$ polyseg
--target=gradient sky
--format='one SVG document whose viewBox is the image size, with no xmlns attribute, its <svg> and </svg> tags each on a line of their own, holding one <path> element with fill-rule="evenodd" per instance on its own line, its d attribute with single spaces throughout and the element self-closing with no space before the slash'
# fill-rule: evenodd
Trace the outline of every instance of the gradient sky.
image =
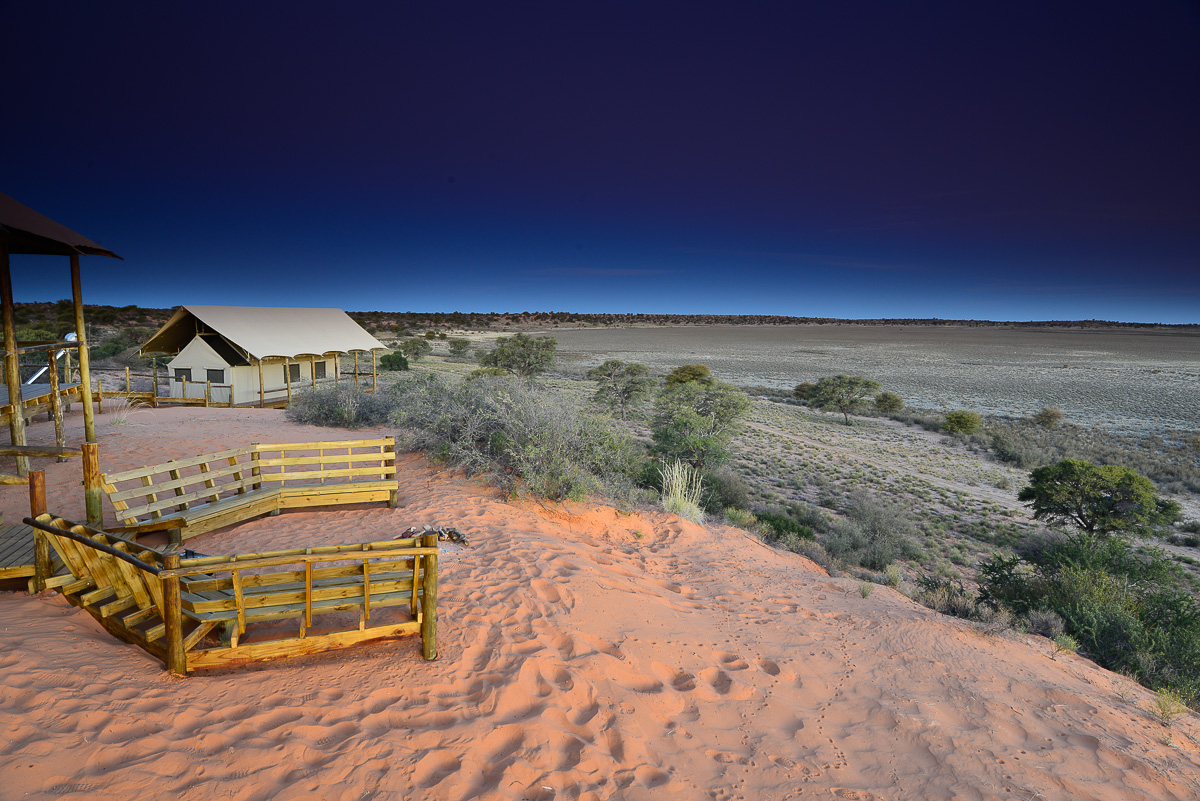
<svg viewBox="0 0 1200 801">
<path fill-rule="evenodd" d="M 84 298 L 93 303 L 336 306 L 352 310 L 633 312 L 1200 322 L 1200 4 L 1183 0 L 1059 2 L 557 2 L 4 3 L 0 66 L 5 79 L 0 190 L 123 255 L 125 262 L 84 257 Z M 13 259 L 17 300 L 52 300 L 70 295 L 66 260 L 19 255 Z"/>
</svg>

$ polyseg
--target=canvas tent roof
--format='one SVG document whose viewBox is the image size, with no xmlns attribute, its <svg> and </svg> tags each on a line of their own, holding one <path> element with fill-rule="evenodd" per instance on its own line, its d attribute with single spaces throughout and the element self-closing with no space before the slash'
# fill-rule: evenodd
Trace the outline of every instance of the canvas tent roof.
<svg viewBox="0 0 1200 801">
<path fill-rule="evenodd" d="M 330 308 L 304 308 L 197 306 L 188 305 L 178 308 L 169 321 L 142 346 L 142 353 L 177 353 L 200 332 L 210 329 L 253 358 L 286 357 L 384 349 L 382 344 L 357 324 L 343 310 Z"/>
<path fill-rule="evenodd" d="M 66 255 L 76 254 L 99 255 L 120 258 L 117 254 L 45 216 L 4 194 L 0 193 L 0 231 L 6 241 L 8 252 L 15 254 Z"/>
</svg>

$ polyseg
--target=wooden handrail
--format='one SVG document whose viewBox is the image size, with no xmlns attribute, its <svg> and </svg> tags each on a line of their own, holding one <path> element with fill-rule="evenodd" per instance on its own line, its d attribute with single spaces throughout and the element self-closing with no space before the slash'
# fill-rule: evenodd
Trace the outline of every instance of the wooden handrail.
<svg viewBox="0 0 1200 801">
<path fill-rule="evenodd" d="M 22 519 L 24 523 L 49 534 L 66 538 L 108 554 L 128 563 L 144 571 L 157 576 L 164 571 L 158 567 L 142 561 L 128 553 L 99 542 L 91 538 L 80 535 L 69 529 L 62 529 L 52 526 L 48 526 L 33 518 L 27 517 Z M 95 532 L 101 534 L 105 532 Z"/>
</svg>

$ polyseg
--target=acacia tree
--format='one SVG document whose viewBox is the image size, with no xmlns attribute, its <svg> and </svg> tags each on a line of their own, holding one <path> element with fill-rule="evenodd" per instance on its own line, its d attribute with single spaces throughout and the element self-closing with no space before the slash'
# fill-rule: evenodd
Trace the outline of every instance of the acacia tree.
<svg viewBox="0 0 1200 801">
<path fill-rule="evenodd" d="M 660 393 L 656 402 L 652 433 L 654 451 L 665 458 L 682 460 L 700 470 L 718 465 L 728 457 L 727 446 L 741 419 L 749 408 L 750 402 L 745 392 L 735 386 L 721 382 L 690 381 L 665 387 Z"/>
<path fill-rule="evenodd" d="M 411 338 L 402 343 L 400 347 L 400 351 L 404 356 L 413 361 L 419 361 L 432 350 L 432 346 L 425 339 L 417 338 Z"/>
<path fill-rule="evenodd" d="M 706 365 L 698 364 L 689 364 L 675 368 L 664 377 L 664 386 L 670 386 L 692 382 L 710 383 L 713 381 L 710 370 Z"/>
<path fill-rule="evenodd" d="M 863 377 L 840 374 L 836 376 L 822 378 L 810 386 L 803 384 L 796 386 L 795 394 L 815 408 L 823 410 L 836 408 L 843 413 L 847 425 L 851 424 L 848 414 L 853 407 L 868 396 L 880 390 L 880 383 Z"/>
<path fill-rule="evenodd" d="M 479 361 L 482 366 L 499 368 L 516 374 L 532 381 L 534 376 L 544 372 L 553 364 L 557 341 L 549 337 L 532 337 L 518 333 L 511 337 L 502 337 L 497 339 L 493 350 L 479 354 Z"/>
<path fill-rule="evenodd" d="M 622 362 L 622 360 L 608 360 L 601 365 L 588 371 L 586 377 L 598 382 L 598 388 L 594 398 L 596 402 L 619 410 L 621 419 L 626 420 L 629 409 L 648 397 L 654 391 L 655 379 L 649 376 L 649 368 L 643 364 Z"/>
<path fill-rule="evenodd" d="M 1151 480 L 1128 468 L 1115 465 L 1097 465 L 1083 460 L 1065 459 L 1056 464 L 1038 468 L 1032 471 L 1029 485 L 1020 491 L 1018 498 L 1032 508 L 1035 519 L 1057 523 L 1070 523 L 1091 535 L 1103 538 L 1117 532 L 1132 532 L 1169 524 L 1179 518 L 1180 508 L 1174 501 L 1159 499 Z"/>
</svg>

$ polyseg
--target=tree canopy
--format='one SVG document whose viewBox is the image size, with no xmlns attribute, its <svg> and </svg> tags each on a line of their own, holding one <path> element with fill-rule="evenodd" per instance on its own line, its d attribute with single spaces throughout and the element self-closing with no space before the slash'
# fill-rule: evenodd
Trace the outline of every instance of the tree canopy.
<svg viewBox="0 0 1200 801">
<path fill-rule="evenodd" d="M 1180 511 L 1178 503 L 1158 498 L 1152 481 L 1128 468 L 1115 465 L 1096 465 L 1083 460 L 1065 459 L 1056 464 L 1038 468 L 1032 471 L 1029 485 L 1020 491 L 1018 498 L 1032 508 L 1035 519 L 1056 523 L 1069 523 L 1092 535 L 1104 537 L 1117 532 L 1135 532 L 1171 523 L 1178 518 Z"/>
<path fill-rule="evenodd" d="M 750 404 L 749 397 L 740 389 L 732 385 L 715 381 L 708 383 L 692 381 L 664 387 L 655 404 L 652 435 L 657 453 L 667 458 L 681 459 L 698 469 L 717 466 L 728 457 L 727 445 Z"/>
<path fill-rule="evenodd" d="M 502 337 L 497 339 L 492 350 L 480 354 L 479 361 L 482 366 L 500 368 L 532 380 L 534 376 L 544 372 L 553 364 L 557 341 L 549 337 L 530 337 L 524 334 L 518 333 L 511 337 Z"/>
<path fill-rule="evenodd" d="M 626 363 L 620 360 L 611 359 L 587 372 L 586 377 L 599 383 L 594 399 L 598 403 L 618 410 L 622 420 L 626 419 L 628 412 L 652 393 L 656 383 L 655 379 L 649 375 L 649 368 L 642 364 L 634 363 Z"/>
<path fill-rule="evenodd" d="M 417 338 L 412 338 L 407 340 L 400 345 L 400 351 L 404 356 L 413 361 L 419 361 L 432 350 L 432 346 L 425 339 Z"/>
<path fill-rule="evenodd" d="M 864 398 L 880 390 L 880 383 L 863 377 L 840 374 L 836 376 L 820 378 L 815 384 L 802 384 L 797 386 L 794 392 L 799 398 L 806 401 L 812 406 L 821 410 L 836 409 L 843 413 L 846 424 L 850 425 L 849 411 Z"/>
<path fill-rule="evenodd" d="M 709 383 L 713 381 L 710 370 L 705 364 L 688 364 L 675 368 L 664 377 L 664 386 L 671 386 L 693 382 Z"/>
</svg>

